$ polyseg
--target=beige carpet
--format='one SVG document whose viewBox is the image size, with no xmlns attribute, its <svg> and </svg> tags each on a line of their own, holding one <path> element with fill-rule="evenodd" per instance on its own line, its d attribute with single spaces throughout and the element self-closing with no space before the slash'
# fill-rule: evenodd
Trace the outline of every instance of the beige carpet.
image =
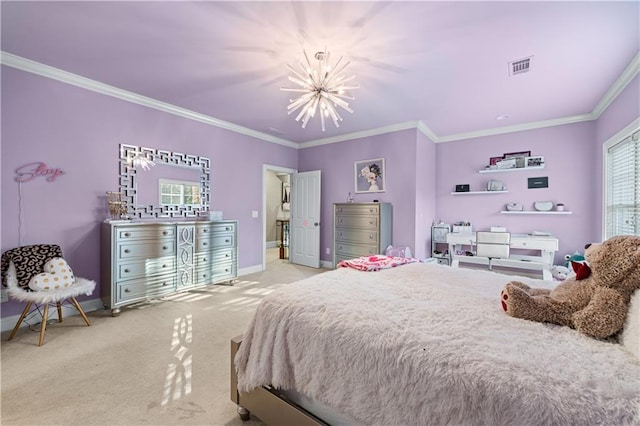
<svg viewBox="0 0 640 426">
<path fill-rule="evenodd" d="M 277 258 L 277 249 L 269 249 L 267 271 L 241 277 L 233 287 L 218 285 L 127 308 L 117 317 L 111 317 L 109 310 L 88 313 L 93 326 L 87 327 L 78 315 L 67 317 L 59 324 L 55 318 L 47 328 L 44 346 L 37 347 L 39 326 L 35 323 L 32 330 L 22 329 L 11 342 L 7 342 L 8 333 L 3 333 L 1 347 L 1 425 L 257 425 L 259 421 L 241 422 L 230 399 L 229 380 L 230 370 L 229 339 L 243 332 L 262 297 L 277 288 L 303 278 L 325 271 L 293 265 Z"/>
</svg>

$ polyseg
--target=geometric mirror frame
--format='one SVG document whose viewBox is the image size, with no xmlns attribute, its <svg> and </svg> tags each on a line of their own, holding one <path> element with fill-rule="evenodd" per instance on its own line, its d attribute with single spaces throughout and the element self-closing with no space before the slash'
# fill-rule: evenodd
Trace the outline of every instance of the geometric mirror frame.
<svg viewBox="0 0 640 426">
<path fill-rule="evenodd" d="M 175 217 L 197 217 L 200 212 L 209 210 L 210 200 L 210 158 L 204 157 L 125 144 L 120 144 L 120 164 L 119 187 L 127 207 L 127 213 L 130 218 Z M 143 158 L 157 164 L 162 164 L 196 168 L 200 169 L 200 206 L 184 205 L 138 205 L 138 196 L 137 191 L 138 173 L 145 173 L 133 165 L 133 158 Z"/>
</svg>

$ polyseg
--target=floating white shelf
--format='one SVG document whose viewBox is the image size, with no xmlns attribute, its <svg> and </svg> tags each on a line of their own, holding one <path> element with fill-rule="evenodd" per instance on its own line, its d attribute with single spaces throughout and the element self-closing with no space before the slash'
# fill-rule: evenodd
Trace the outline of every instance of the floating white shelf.
<svg viewBox="0 0 640 426">
<path fill-rule="evenodd" d="M 479 173 L 494 173 L 507 172 L 522 171 L 535 170 L 544 169 L 545 165 L 543 164 L 539 166 L 522 167 L 518 168 L 500 169 L 490 169 L 480 170 Z"/>
<path fill-rule="evenodd" d="M 499 213 L 506 214 L 527 214 L 532 215 L 530 214 L 547 215 L 569 215 L 573 213 L 570 211 L 502 211 Z"/>
<path fill-rule="evenodd" d="M 451 192 L 452 195 L 469 195 L 488 194 L 506 193 L 509 191 L 505 190 L 495 191 L 490 191 L 484 190 L 486 191 L 480 191 L 460 192 Z"/>
</svg>

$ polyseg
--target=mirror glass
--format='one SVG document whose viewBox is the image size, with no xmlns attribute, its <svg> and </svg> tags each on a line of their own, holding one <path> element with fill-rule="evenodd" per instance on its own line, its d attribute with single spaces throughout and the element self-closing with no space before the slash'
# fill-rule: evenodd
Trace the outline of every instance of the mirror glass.
<svg viewBox="0 0 640 426">
<path fill-rule="evenodd" d="M 120 189 L 127 206 L 127 214 L 133 218 L 160 217 L 195 217 L 202 211 L 208 210 L 210 199 L 210 162 L 208 158 L 130 145 L 120 144 Z"/>
</svg>

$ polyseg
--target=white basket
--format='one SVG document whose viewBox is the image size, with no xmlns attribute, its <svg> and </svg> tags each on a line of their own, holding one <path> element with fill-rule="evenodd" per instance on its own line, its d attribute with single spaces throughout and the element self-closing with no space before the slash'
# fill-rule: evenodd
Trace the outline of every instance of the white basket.
<svg viewBox="0 0 640 426">
<path fill-rule="evenodd" d="M 453 233 L 467 234 L 471 234 L 472 232 L 472 225 L 453 225 L 452 230 Z"/>
</svg>

